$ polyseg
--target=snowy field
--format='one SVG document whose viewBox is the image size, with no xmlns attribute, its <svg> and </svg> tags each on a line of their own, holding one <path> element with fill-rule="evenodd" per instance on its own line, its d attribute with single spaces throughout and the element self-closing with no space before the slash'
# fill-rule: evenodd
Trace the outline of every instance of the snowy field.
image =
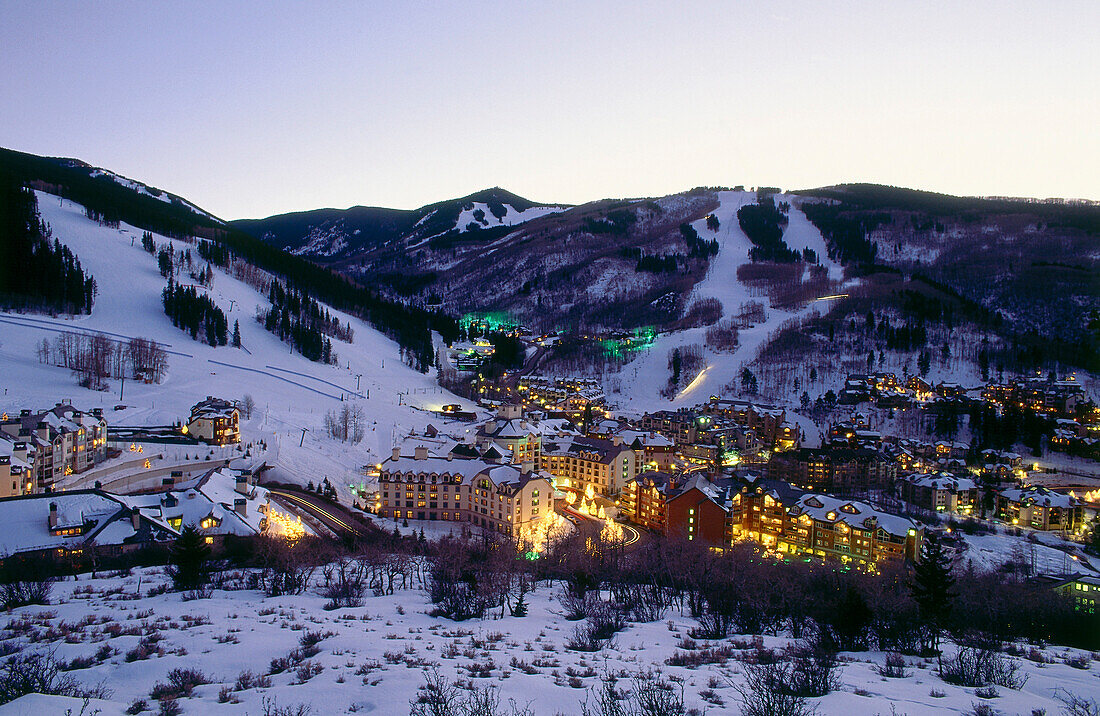
<svg viewBox="0 0 1100 716">
<path fill-rule="evenodd" d="M 210 681 L 179 702 L 185 714 L 261 714 L 265 699 L 282 707 L 308 704 L 314 715 L 357 713 L 406 714 L 427 669 L 434 668 L 451 680 L 499 688 L 504 704 L 511 698 L 540 716 L 579 713 L 581 703 L 603 674 L 660 669 L 666 678 L 683 685 L 686 703 L 714 714 L 739 713 L 740 700 L 730 683 L 741 683 L 743 665 L 735 658 L 751 648 L 752 637 L 732 638 L 721 643 L 738 649 L 728 661 L 690 668 L 668 664 L 695 621 L 672 609 L 658 622 L 630 625 L 600 653 L 571 652 L 564 646 L 575 624 L 564 620 L 553 590 L 542 585 L 528 597 L 529 615 L 457 622 L 427 616 L 431 606 L 419 588 L 366 598 L 362 607 L 324 611 L 325 599 L 313 593 L 265 599 L 260 591 L 214 591 L 211 599 L 184 601 L 176 594 L 146 596 L 167 581 L 157 569 L 144 569 L 127 576 L 69 581 L 56 585 L 53 606 L 17 608 L 5 618 L 0 644 L 29 650 L 53 650 L 58 660 L 88 659 L 89 666 L 66 672 L 87 687 L 103 685 L 112 691 L 109 702 L 95 704 L 104 716 L 117 714 L 138 699 L 146 699 L 153 714 L 158 707 L 149 692 L 175 668 L 197 669 Z M 999 687 L 996 699 L 976 698 L 974 690 L 944 683 L 935 672 L 935 661 L 909 657 L 909 676 L 885 679 L 876 672 L 885 655 L 876 652 L 842 653 L 841 688 L 811 702 L 823 715 L 890 714 L 921 716 L 971 712 L 973 703 L 986 703 L 1002 714 L 1061 713 L 1054 691 L 1059 688 L 1087 697 L 1100 697 L 1100 665 L 1078 650 L 1050 647 L 1040 650 L 1047 664 L 1009 656 L 1029 678 L 1019 691 Z M 71 704 L 32 696 L 0 707 L 0 716 L 60 714 Z M 764 637 L 761 645 L 775 649 L 787 645 L 785 638 Z M 1063 659 L 1083 655 L 1085 669 L 1070 667 Z M 314 649 L 302 645 L 320 637 Z"/>
<path fill-rule="evenodd" d="M 37 191 L 41 217 L 52 226 L 53 236 L 75 252 L 85 270 L 95 277 L 99 291 L 91 315 L 77 317 L 0 313 L 0 409 L 17 415 L 20 408 L 42 409 L 66 399 L 82 410 L 103 406 L 110 426 L 168 425 L 187 418 L 190 406 L 210 395 L 236 401 L 249 393 L 258 407 L 252 419 L 242 422 L 243 442 L 266 440 L 276 466 L 274 478 L 304 483 L 329 478 L 338 488 L 358 479 L 359 469 L 388 455 L 395 438 L 440 420 L 427 412 L 446 403 L 462 403 L 467 410 L 474 406 L 438 388 L 433 373 L 421 374 L 402 363 L 398 346 L 362 321 L 337 311 L 331 311 L 355 330 L 353 344 L 333 340 L 340 365 L 323 365 L 304 359 L 255 321 L 256 310 L 270 306 L 265 296 L 218 268 L 209 295 L 226 314 L 230 325 L 239 320 L 243 349 L 209 346 L 171 325 L 161 306 L 161 293 L 167 281 L 158 272 L 156 258 L 141 249 L 142 230 L 123 224 L 117 230 L 88 220 L 79 204 Z M 36 347 L 46 338 L 52 343 L 59 331 L 101 332 L 121 341 L 135 336 L 151 338 L 164 345 L 169 354 L 168 377 L 159 385 L 126 380 L 122 401 L 118 381 L 112 381 L 107 393 L 80 388 L 69 370 L 39 363 Z M 366 419 L 366 436 L 358 446 L 339 443 L 324 436 L 324 414 L 342 406 L 341 397 L 362 406 Z M 170 241 L 176 249 L 188 249 L 201 264 L 194 246 L 181 241 Z M 158 247 L 171 240 L 154 235 Z M 127 405 L 124 411 L 111 410 L 117 404 Z"/>
</svg>

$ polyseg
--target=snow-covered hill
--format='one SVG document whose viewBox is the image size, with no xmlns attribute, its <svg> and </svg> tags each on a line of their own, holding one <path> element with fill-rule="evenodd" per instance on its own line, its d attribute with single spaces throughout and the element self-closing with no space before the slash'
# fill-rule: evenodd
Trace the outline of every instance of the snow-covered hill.
<svg viewBox="0 0 1100 716">
<path fill-rule="evenodd" d="M 535 716 L 578 713 L 607 675 L 621 676 L 620 689 L 631 688 L 630 675 L 655 670 L 682 689 L 685 706 L 714 714 L 739 714 L 742 704 L 735 687 L 745 685 L 745 659 L 753 657 L 753 636 L 712 642 L 687 638 L 698 622 L 672 607 L 658 621 L 630 625 L 596 654 L 565 648 L 576 623 L 563 620 L 557 590 L 539 584 L 527 596 L 529 615 L 452 622 L 427 616 L 433 606 L 419 587 L 365 598 L 362 606 L 327 610 L 316 586 L 303 595 L 266 598 L 258 590 L 214 591 L 211 599 L 183 601 L 177 593 L 148 596 L 168 581 L 160 568 L 138 569 L 126 576 L 85 576 L 56 585 L 50 607 L 23 607 L 13 611 L 0 638 L 6 647 L 31 652 L 52 650 L 56 659 L 82 666 L 66 673 L 87 689 L 100 684 L 111 689 L 109 699 L 90 704 L 102 714 L 121 714 L 130 704 L 143 699 L 153 714 L 158 705 L 149 693 L 175 669 L 192 669 L 206 678 L 178 703 L 185 714 L 311 713 L 317 716 L 356 713 L 405 715 L 431 668 L 452 683 L 460 680 L 471 689 L 498 688 L 503 710 L 511 699 Z M 878 673 L 887 656 L 881 652 L 844 652 L 837 685 L 828 695 L 808 701 L 823 716 L 1060 713 L 1059 694 L 1072 693 L 1087 699 L 1097 697 L 1097 666 L 1088 653 L 1063 647 L 1023 645 L 1027 657 L 1005 657 L 1024 682 L 1020 689 L 997 688 L 983 700 L 972 688 L 952 685 L 939 678 L 935 660 L 905 656 L 904 677 L 888 679 Z M 79 713 L 81 701 L 30 695 L 0 707 L 0 716 Z M 757 645 L 779 651 L 791 640 L 765 635 Z M 989 712 L 975 710 L 974 704 L 990 705 Z M 948 642 L 945 659 L 957 648 Z"/>
<path fill-rule="evenodd" d="M 606 388 L 620 407 L 635 412 L 682 407 L 705 402 L 711 395 L 728 393 L 727 386 L 738 378 L 744 366 L 752 362 L 760 349 L 787 322 L 828 310 L 828 299 L 812 301 L 796 308 L 772 306 L 767 296 L 738 278 L 738 269 L 750 263 L 749 252 L 753 244 L 740 228 L 737 213 L 739 207 L 756 202 L 756 192 L 724 191 L 718 193 L 720 204 L 713 212 L 720 224 L 716 232 L 708 229 L 705 217 L 691 224 L 704 240 L 717 239 L 720 251 L 711 261 L 705 278 L 696 284 L 686 304 L 703 299 L 718 299 L 722 305 L 722 321 L 732 321 L 750 301 L 764 304 L 764 319 L 738 331 L 738 346 L 733 352 L 718 352 L 706 347 L 706 326 L 661 334 L 643 356 L 626 365 L 622 373 L 608 378 Z M 842 281 L 843 269 L 828 257 L 823 236 L 793 204 L 789 211 L 789 223 L 784 233 L 784 241 L 794 250 L 813 248 L 831 280 Z M 702 347 L 705 366 L 695 379 L 680 387 L 671 401 L 659 394 L 669 379 L 668 359 L 672 351 L 694 345 Z M 776 202 L 792 200 L 788 195 L 776 195 Z"/>
<path fill-rule="evenodd" d="M 239 322 L 243 348 L 213 347 L 194 340 L 171 324 L 161 307 L 161 292 L 167 281 L 159 274 L 155 257 L 141 249 L 141 231 L 125 224 L 115 229 L 88 220 L 81 205 L 38 191 L 39 212 L 57 239 L 72 249 L 97 282 L 99 292 L 90 316 L 74 317 L 0 313 L 0 408 L 12 414 L 20 409 L 49 407 L 62 398 L 83 409 L 105 407 L 110 425 L 168 425 L 186 417 L 190 406 L 209 394 L 233 400 L 250 393 L 258 407 L 254 416 L 242 426 L 245 441 L 265 439 L 278 459 L 281 477 L 304 482 L 328 478 L 345 486 L 360 468 L 389 453 L 393 438 L 438 419 L 425 412 L 444 403 L 464 402 L 438 388 L 432 375 L 420 374 L 402 363 L 398 346 L 359 319 L 330 309 L 342 322 L 351 321 L 355 342 L 333 341 L 340 365 L 318 365 L 293 352 L 255 320 L 256 311 L 270 304 L 254 289 L 217 268 L 210 296 L 232 322 Z M 44 338 L 51 342 L 63 331 L 104 334 L 118 340 L 144 336 L 162 343 L 169 352 L 169 375 L 160 385 L 113 381 L 108 393 L 80 388 L 68 370 L 39 362 L 36 349 Z M 340 408 L 344 397 L 362 406 L 367 419 L 366 439 L 351 447 L 325 437 L 322 424 L 326 412 Z M 176 249 L 194 248 L 191 244 L 154 235 L 157 246 L 170 241 Z M 120 403 L 126 410 L 111 410 Z"/>
<path fill-rule="evenodd" d="M 556 206 L 533 206 L 523 210 L 518 210 L 510 204 L 503 204 L 504 215 L 499 216 L 492 213 L 492 209 L 486 202 L 474 202 L 462 209 L 453 227 L 461 233 L 467 232 L 469 224 L 474 224 L 488 228 L 499 226 L 515 226 L 548 215 L 565 211 L 568 207 Z"/>
</svg>

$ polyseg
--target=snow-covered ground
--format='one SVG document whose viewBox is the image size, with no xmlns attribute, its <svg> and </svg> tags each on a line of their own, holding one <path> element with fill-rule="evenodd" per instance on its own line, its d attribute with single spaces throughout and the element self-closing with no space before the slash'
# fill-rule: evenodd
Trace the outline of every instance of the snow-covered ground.
<svg viewBox="0 0 1100 716">
<path fill-rule="evenodd" d="M 567 207 L 555 206 L 534 206 L 522 211 L 515 209 L 511 204 L 504 204 L 505 213 L 503 217 L 496 217 L 491 211 L 487 203 L 480 202 L 473 202 L 471 207 L 460 212 L 454 227 L 461 233 L 465 233 L 469 224 L 473 223 L 489 228 L 500 226 L 514 226 L 544 216 L 565 211 Z M 482 220 L 478 221 L 474 214 L 479 211 L 483 213 Z"/>
<path fill-rule="evenodd" d="M 706 326 L 660 335 L 645 354 L 626 365 L 618 377 L 623 388 L 617 396 L 609 389 L 608 394 L 618 407 L 637 412 L 676 408 L 705 402 L 711 395 L 724 393 L 727 386 L 739 376 L 743 367 L 752 362 L 763 345 L 789 321 L 800 320 L 815 312 L 823 313 L 828 310 L 828 301 L 813 301 L 800 308 L 788 311 L 765 305 L 765 321 L 738 331 L 739 344 L 732 353 L 717 353 L 705 348 Z M 752 243 L 739 226 L 737 211 L 741 206 L 756 202 L 756 193 L 741 191 L 719 191 L 720 206 L 713 212 L 720 222 L 717 233 L 707 228 L 705 218 L 691 223 L 703 240 L 718 239 L 720 252 L 711 259 L 707 274 L 694 288 L 686 303 L 705 298 L 715 298 L 722 302 L 724 320 L 738 315 L 743 305 L 753 301 L 767 302 L 767 298 L 756 295 L 737 278 L 737 269 L 748 262 Z M 792 203 L 784 239 L 792 249 L 812 248 L 832 279 L 841 280 L 843 268 L 828 259 L 824 240 L 820 233 Z M 669 378 L 668 357 L 672 350 L 694 344 L 704 347 L 705 369 L 670 400 L 659 395 Z M 791 200 L 788 195 L 778 195 L 776 201 Z"/>
<path fill-rule="evenodd" d="M 1029 566 L 1034 573 L 1047 574 L 1080 573 L 1085 574 L 1096 574 L 1090 563 L 1082 563 L 1081 559 L 1070 553 L 1051 546 L 1060 542 L 1062 538 L 1053 534 L 1034 533 L 1035 541 L 1013 535 L 995 534 L 963 536 L 969 548 L 961 554 L 960 564 L 972 564 L 976 571 L 996 571 L 1009 560 L 1018 560 Z M 1075 544 L 1065 544 L 1076 552 Z"/>
<path fill-rule="evenodd" d="M 181 601 L 179 594 L 146 595 L 167 580 L 157 569 L 143 569 L 124 577 L 70 580 L 56 585 L 51 606 L 17 608 L 4 621 L 3 643 L 29 650 L 54 650 L 58 659 L 92 658 L 93 666 L 67 672 L 85 686 L 105 685 L 112 693 L 101 713 L 112 714 L 143 698 L 156 710 L 150 691 L 175 668 L 199 669 L 210 681 L 179 702 L 186 714 L 259 714 L 265 701 L 275 700 L 280 708 L 308 704 L 315 715 L 355 713 L 406 714 L 427 669 L 434 667 L 446 678 L 499 688 L 503 704 L 512 699 L 541 716 L 579 713 L 581 703 L 605 673 L 660 669 L 666 678 L 683 683 L 686 704 L 716 714 L 739 713 L 740 701 L 730 683 L 741 683 L 743 666 L 736 660 L 692 668 L 667 664 L 696 621 L 672 609 L 658 622 L 630 625 L 599 653 L 566 650 L 575 623 L 563 620 L 555 591 L 543 586 L 527 596 L 529 615 L 458 622 L 427 616 L 431 606 L 423 590 L 409 589 L 382 596 L 368 596 L 361 607 L 324 610 L 325 599 L 312 590 L 305 595 L 265 598 L 259 591 L 214 591 L 211 599 Z M 972 688 L 954 687 L 938 678 L 934 661 L 908 657 L 909 676 L 887 679 L 874 670 L 885 658 L 878 652 L 844 653 L 839 690 L 811 701 L 823 715 L 900 714 L 923 716 L 971 712 L 973 703 L 988 703 L 1001 714 L 1029 714 L 1036 708 L 1059 714 L 1056 688 L 1094 699 L 1100 693 L 1099 664 L 1085 660 L 1085 670 L 1063 664 L 1063 657 L 1083 654 L 1076 650 L 1048 646 L 1041 651 L 1050 664 L 1009 656 L 1029 678 L 1019 691 L 998 687 L 996 699 L 977 699 Z M 316 653 L 269 677 L 270 685 L 237 689 L 238 676 L 249 670 L 254 677 L 268 675 L 273 659 L 291 656 L 308 631 L 321 636 Z M 0 716 L 64 713 L 64 704 L 34 696 L 0 707 Z M 126 655 L 151 635 L 160 636 L 149 657 L 128 659 Z M 786 638 L 763 637 L 763 646 L 775 649 L 787 644 Z M 718 707 L 704 701 L 703 692 L 724 704 Z M 722 641 L 749 646 L 751 637 Z M 228 703 L 218 703 L 223 688 Z"/>
<path fill-rule="evenodd" d="M 257 405 L 253 417 L 241 425 L 244 442 L 265 440 L 276 459 L 275 477 L 304 484 L 329 478 L 340 490 L 358 480 L 358 469 L 389 454 L 395 438 L 440 420 L 428 412 L 448 402 L 474 406 L 438 388 L 433 373 L 421 374 L 403 364 L 396 344 L 360 320 L 337 311 L 331 312 L 353 326 L 354 343 L 334 342 L 340 365 L 323 365 L 306 360 L 255 321 L 257 309 L 269 306 L 265 296 L 217 268 L 210 295 L 232 323 L 239 321 L 243 348 L 212 348 L 171 325 L 161 306 L 161 292 L 167 281 L 160 276 L 155 257 L 141 249 L 141 230 L 124 224 L 116 230 L 88 220 L 79 204 L 37 192 L 41 217 L 51 225 L 54 236 L 77 254 L 83 267 L 95 277 L 99 292 L 90 316 L 72 317 L 0 313 L 0 410 L 17 415 L 20 408 L 46 408 L 66 399 L 82 410 L 103 406 L 110 426 L 168 425 L 187 418 L 190 406 L 209 395 L 238 400 L 249 393 Z M 168 376 L 160 385 L 112 381 L 107 393 L 80 388 L 68 370 L 38 362 L 37 347 L 44 338 L 52 343 L 59 331 L 102 332 L 120 341 L 139 335 L 162 343 L 170 354 Z M 366 418 L 366 436 L 358 446 L 335 442 L 323 434 L 324 414 L 343 405 L 342 396 L 361 406 Z M 200 263 L 194 246 L 173 240 L 176 249 L 189 249 Z M 170 240 L 155 234 L 158 247 Z M 124 411 L 111 410 L 117 404 L 127 405 Z"/>
</svg>

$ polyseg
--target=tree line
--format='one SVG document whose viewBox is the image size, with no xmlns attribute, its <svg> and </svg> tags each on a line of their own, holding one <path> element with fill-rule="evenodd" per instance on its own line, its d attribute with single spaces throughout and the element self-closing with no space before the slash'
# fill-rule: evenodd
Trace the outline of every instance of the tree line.
<svg viewBox="0 0 1100 716">
<path fill-rule="evenodd" d="M 890 215 L 886 213 L 852 216 L 846 214 L 851 208 L 842 204 L 808 203 L 801 205 L 801 210 L 821 233 L 826 242 L 830 258 L 840 263 L 874 264 L 878 251 L 878 244 L 869 239 L 869 235 L 878 225 L 890 222 Z"/>
<path fill-rule="evenodd" d="M 39 362 L 71 369 L 81 386 L 95 390 L 105 389 L 107 378 L 120 379 L 126 377 L 160 383 L 166 375 L 168 368 L 167 353 L 161 345 L 152 339 L 136 337 L 125 342 L 113 339 L 101 334 L 61 333 L 52 342 L 44 338 L 37 348 Z"/>
<path fill-rule="evenodd" d="M 225 346 L 228 341 L 228 323 L 225 314 L 205 293 L 200 293 L 196 287 L 181 285 L 170 279 L 168 284 L 162 293 L 162 301 L 165 312 L 175 326 L 188 332 L 193 340 L 203 340 L 212 346 Z"/>
<path fill-rule="evenodd" d="M 71 250 L 52 237 L 51 226 L 40 220 L 36 195 L 10 176 L 0 176 L 0 306 L 7 308 L 56 311 L 77 314 L 90 313 L 97 290 L 94 278 L 83 271 L 79 260 Z"/>
<path fill-rule="evenodd" d="M 278 281 L 272 281 L 269 290 L 270 308 L 259 313 L 257 317 L 266 330 L 276 335 L 282 340 L 288 342 L 301 354 L 311 360 L 330 364 L 336 362 L 337 356 L 333 351 L 330 336 L 348 342 L 354 338 L 350 323 L 343 325 L 313 298 L 293 288 L 288 288 Z"/>
<path fill-rule="evenodd" d="M 790 248 L 783 239 L 784 228 L 788 222 L 788 218 L 776 205 L 772 196 L 761 196 L 756 204 L 748 204 L 739 208 L 737 214 L 739 224 L 742 230 L 755 246 L 748 252 L 752 261 L 770 261 L 778 263 L 795 263 L 803 257 L 801 253 Z"/>
</svg>

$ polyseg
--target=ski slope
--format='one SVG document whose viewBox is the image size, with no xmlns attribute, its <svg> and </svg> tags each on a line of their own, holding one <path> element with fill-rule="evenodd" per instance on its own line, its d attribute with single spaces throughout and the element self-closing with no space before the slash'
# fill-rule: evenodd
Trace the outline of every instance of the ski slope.
<svg viewBox="0 0 1100 716">
<path fill-rule="evenodd" d="M 492 228 L 498 226 L 515 226 L 537 218 L 565 211 L 568 207 L 554 206 L 534 206 L 524 210 L 517 210 L 510 204 L 503 204 L 505 211 L 504 216 L 498 218 L 491 211 L 488 204 L 483 202 L 473 202 L 470 208 L 461 210 L 454 227 L 461 233 L 465 233 L 469 224 L 474 223 L 487 228 Z M 480 210 L 483 214 L 483 223 L 478 221 L 474 214 Z M 421 222 L 428 218 L 429 214 Z"/>
<path fill-rule="evenodd" d="M 15 414 L 22 408 L 46 408 L 63 399 L 82 409 L 104 407 L 109 424 L 129 426 L 172 424 L 187 417 L 190 406 L 209 395 L 237 400 L 250 393 L 257 407 L 252 419 L 241 424 L 244 442 L 266 440 L 271 455 L 277 455 L 276 476 L 303 483 L 329 478 L 336 485 L 358 482 L 357 470 L 389 454 L 394 437 L 439 420 L 427 412 L 445 403 L 470 404 L 440 390 L 433 374 L 420 374 L 402 363 L 398 345 L 358 319 L 330 309 L 342 322 L 351 321 L 355 342 L 333 341 L 340 365 L 332 366 L 309 362 L 255 321 L 257 310 L 270 306 L 265 296 L 218 268 L 209 295 L 226 314 L 230 324 L 239 321 L 243 349 L 208 346 L 171 325 L 161 306 L 161 292 L 167 281 L 159 274 L 156 259 L 141 248 L 141 230 L 124 224 L 115 230 L 87 219 L 80 205 L 37 191 L 41 218 L 50 224 L 54 237 L 72 249 L 97 282 L 98 292 L 91 315 L 75 317 L 0 313 L 0 409 Z M 142 336 L 162 343 L 169 354 L 168 376 L 161 385 L 113 381 L 107 393 L 80 388 L 69 370 L 40 363 L 36 349 L 44 338 L 51 342 L 59 332 L 102 333 L 119 340 Z M 368 421 L 364 442 L 351 446 L 324 437 L 323 422 L 326 412 L 342 407 L 342 398 L 361 405 Z M 154 234 L 157 247 L 169 241 L 177 249 L 188 249 L 199 260 L 193 245 Z M 128 406 L 124 411 L 111 410 L 117 403 Z M 185 273 L 178 280 L 190 281 Z"/>
<path fill-rule="evenodd" d="M 617 396 L 608 391 L 619 407 L 638 412 L 677 408 L 705 402 L 711 395 L 728 392 L 725 387 L 738 378 L 743 367 L 753 361 L 762 347 L 789 321 L 804 319 L 813 313 L 828 311 L 828 301 L 814 301 L 796 310 L 786 310 L 767 305 L 767 298 L 752 294 L 749 287 L 737 280 L 737 270 L 748 262 L 752 243 L 739 226 L 737 212 L 740 207 L 757 201 L 755 191 L 721 191 L 718 196 L 721 205 L 713 212 L 720 222 L 717 233 L 707 228 L 705 218 L 691 223 L 703 240 L 718 239 L 720 252 L 711 259 L 705 278 L 696 284 L 686 303 L 706 298 L 717 298 L 723 305 L 723 320 L 737 315 L 743 305 L 753 300 L 766 304 L 765 321 L 739 331 L 739 345 L 732 353 L 717 353 L 705 348 L 706 326 L 661 335 L 644 355 L 625 366 L 619 375 L 623 388 Z M 794 204 L 790 195 L 779 194 L 775 200 L 792 202 L 788 225 L 783 238 L 792 249 L 812 248 L 817 254 L 820 262 L 828 271 L 830 279 L 843 280 L 843 268 L 828 258 L 823 237 Z M 672 350 L 693 344 L 703 345 L 706 368 L 670 401 L 659 394 L 669 379 L 668 357 Z"/>
</svg>

